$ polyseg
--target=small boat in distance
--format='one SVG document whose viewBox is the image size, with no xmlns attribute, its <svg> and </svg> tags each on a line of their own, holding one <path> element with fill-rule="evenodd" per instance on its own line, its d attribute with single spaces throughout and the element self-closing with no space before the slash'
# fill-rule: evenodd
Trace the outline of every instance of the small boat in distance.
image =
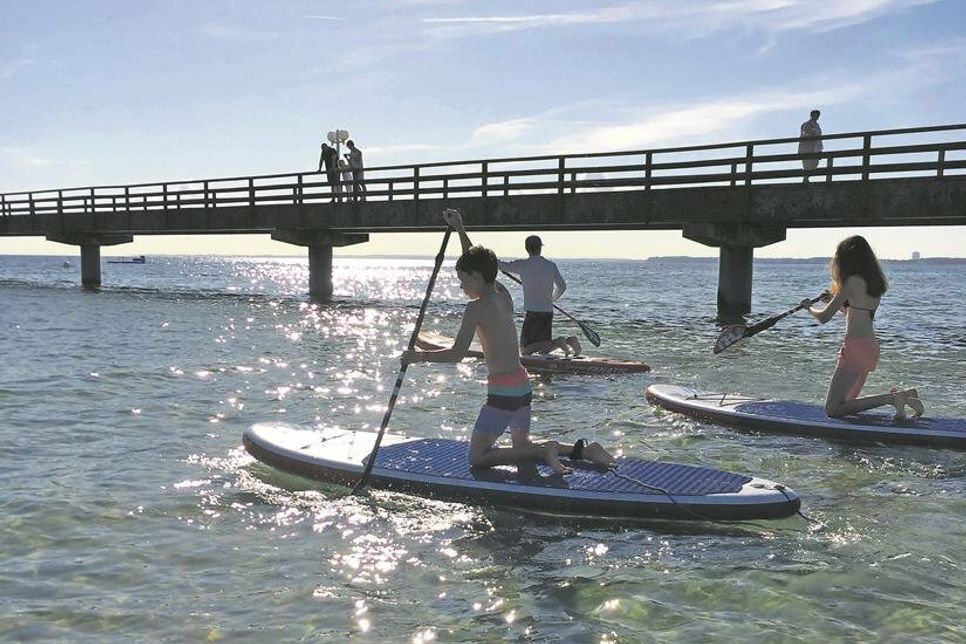
<svg viewBox="0 0 966 644">
<path fill-rule="evenodd" d="M 128 259 L 124 259 L 108 260 L 107 264 L 108 263 L 113 264 L 142 264 L 146 263 L 146 259 L 144 255 L 139 256 Z"/>
</svg>

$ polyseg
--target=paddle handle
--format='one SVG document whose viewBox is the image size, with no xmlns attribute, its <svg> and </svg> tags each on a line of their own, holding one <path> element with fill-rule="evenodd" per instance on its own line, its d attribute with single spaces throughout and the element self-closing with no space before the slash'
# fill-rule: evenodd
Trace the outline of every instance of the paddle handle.
<svg viewBox="0 0 966 644">
<path fill-rule="evenodd" d="M 401 366 L 375 441 L 373 449 L 369 456 L 361 477 L 352 490 L 353 495 L 364 486 L 374 465 L 381 442 L 388 425 L 402 385 L 404 381 L 408 363 L 403 362 Z M 435 259 L 434 267 L 408 344 L 408 350 L 412 351 L 415 347 L 430 297 L 432 293 L 439 271 L 445 255 L 445 251 L 453 228 L 447 227 L 439 252 Z"/>
</svg>

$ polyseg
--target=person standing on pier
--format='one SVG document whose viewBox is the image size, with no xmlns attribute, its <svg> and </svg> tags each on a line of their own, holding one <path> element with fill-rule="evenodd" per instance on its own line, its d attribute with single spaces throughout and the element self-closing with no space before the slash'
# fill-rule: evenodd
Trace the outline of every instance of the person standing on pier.
<svg viewBox="0 0 966 644">
<path fill-rule="evenodd" d="M 345 143 L 351 152 L 345 154 L 352 172 L 353 181 L 352 185 L 353 189 L 353 199 L 366 200 L 365 193 L 367 192 L 364 180 L 364 174 L 363 155 L 361 150 L 355 145 L 353 140 L 349 140 Z"/>
<path fill-rule="evenodd" d="M 322 143 L 318 171 L 321 173 L 324 165 L 328 184 L 329 183 L 332 193 L 332 201 L 341 201 L 341 197 L 342 187 L 339 181 L 338 162 L 338 155 L 337 151 L 326 143 Z"/>
<path fill-rule="evenodd" d="M 567 355 L 579 355 L 582 349 L 576 336 L 553 338 L 552 332 L 553 312 L 553 303 L 563 295 L 567 286 L 555 263 L 542 256 L 542 240 L 537 235 L 531 235 L 524 241 L 529 258 L 507 262 L 499 261 L 500 270 L 519 275 L 523 287 L 525 316 L 520 338 L 520 352 L 524 355 L 535 353 L 546 353 L 559 348 Z"/>
<path fill-rule="evenodd" d="M 354 198 L 353 185 L 353 175 L 345 159 L 340 159 L 338 163 L 339 165 L 339 170 L 341 174 L 341 185 L 345 191 L 347 200 Z"/>
<path fill-rule="evenodd" d="M 823 151 L 822 130 L 818 123 L 820 111 L 816 109 L 811 111 L 809 120 L 800 125 L 800 137 L 798 149 L 798 154 L 802 156 L 802 164 L 805 171 L 803 183 L 809 183 L 809 174 L 815 171 L 819 162 L 818 155 Z"/>
</svg>

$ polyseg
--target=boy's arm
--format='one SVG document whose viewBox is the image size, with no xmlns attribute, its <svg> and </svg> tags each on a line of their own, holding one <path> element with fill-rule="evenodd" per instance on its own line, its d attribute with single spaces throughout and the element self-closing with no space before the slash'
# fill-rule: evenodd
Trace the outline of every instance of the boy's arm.
<svg viewBox="0 0 966 644">
<path fill-rule="evenodd" d="M 475 301 L 469 303 L 466 308 L 456 337 L 453 346 L 447 349 L 415 351 L 404 351 L 401 357 L 402 362 L 409 364 L 420 362 L 459 363 L 465 357 L 476 331 L 479 319 L 479 303 Z"/>
<path fill-rule="evenodd" d="M 445 222 L 459 234 L 463 254 L 473 246 L 465 230 L 460 211 L 452 208 L 443 211 L 442 215 Z"/>
<path fill-rule="evenodd" d="M 500 270 L 510 272 L 518 275 L 525 264 L 526 260 L 518 259 L 519 260 L 506 261 L 498 260 L 498 266 Z"/>
</svg>

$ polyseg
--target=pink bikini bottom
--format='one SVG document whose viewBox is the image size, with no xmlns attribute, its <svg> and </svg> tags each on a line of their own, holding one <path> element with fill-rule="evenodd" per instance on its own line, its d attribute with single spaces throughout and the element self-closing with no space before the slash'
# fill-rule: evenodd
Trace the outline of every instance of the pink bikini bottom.
<svg viewBox="0 0 966 644">
<path fill-rule="evenodd" d="M 846 371 L 862 373 L 869 373 L 875 369 L 879 361 L 880 351 L 878 343 L 875 337 L 847 337 L 839 350 L 837 368 Z"/>
</svg>

